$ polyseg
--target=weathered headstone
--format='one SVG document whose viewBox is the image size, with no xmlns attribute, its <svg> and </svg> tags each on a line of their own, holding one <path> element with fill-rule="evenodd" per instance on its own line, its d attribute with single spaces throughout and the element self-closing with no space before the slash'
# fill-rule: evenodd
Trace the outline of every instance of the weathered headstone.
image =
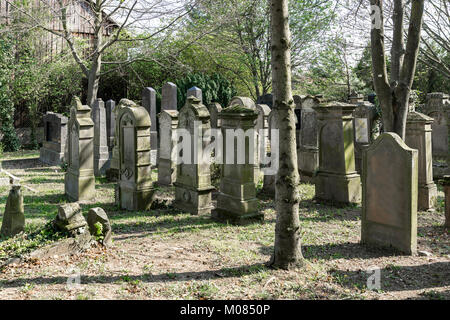
<svg viewBox="0 0 450 320">
<path fill-rule="evenodd" d="M 150 128 L 151 124 L 150 117 L 145 108 L 138 106 L 131 101 L 126 101 L 125 107 L 121 108 L 117 121 L 119 126 L 119 171 L 118 192 L 117 197 L 121 208 L 129 210 L 149 210 L 153 199 L 155 190 L 153 186 L 151 174 L 152 173 L 150 159 Z"/>
<path fill-rule="evenodd" d="M 219 129 L 221 127 L 221 123 L 219 118 L 219 114 L 222 110 L 222 108 L 220 104 L 216 102 L 214 102 L 208 105 L 208 109 L 210 114 L 210 118 L 211 128 L 215 129 Z"/>
<path fill-rule="evenodd" d="M 256 148 L 255 163 L 259 166 L 255 170 L 255 183 L 258 183 L 261 178 L 261 172 L 260 168 L 261 162 L 261 158 L 267 154 L 270 143 L 269 138 L 269 129 L 268 118 L 271 111 L 268 105 L 260 104 L 256 104 L 256 111 L 258 115 L 255 126 L 256 136 Z"/>
<path fill-rule="evenodd" d="M 21 190 L 20 191 L 21 185 L 12 185 L 7 199 L 5 210 L 3 217 L 1 229 L 1 235 L 4 237 L 10 237 L 24 231 L 25 221 L 23 201 L 23 196 Z"/>
<path fill-rule="evenodd" d="M 147 87 L 143 89 L 142 96 L 142 106 L 146 109 L 150 116 L 151 124 L 150 132 L 151 134 L 151 161 L 152 165 L 157 165 L 158 138 L 156 108 L 156 92 L 152 87 Z"/>
<path fill-rule="evenodd" d="M 119 164 L 120 158 L 118 142 L 119 144 L 119 125 L 117 121 L 119 113 L 121 109 L 128 105 L 133 106 L 134 104 L 133 102 L 127 99 L 122 99 L 119 103 L 114 109 L 115 126 L 114 133 L 114 143 L 111 156 L 110 167 L 106 171 L 106 178 L 110 181 L 117 181 L 119 177 Z"/>
<path fill-rule="evenodd" d="M 217 207 L 213 212 L 213 218 L 238 223 L 248 220 L 262 220 L 264 217 L 263 213 L 258 212 L 258 201 L 256 198 L 256 191 L 254 177 L 254 165 L 250 162 L 253 156 L 250 152 L 249 146 L 251 137 L 247 137 L 248 143 L 244 143 L 244 150 L 239 150 L 236 145 L 236 138 L 233 134 L 227 137 L 226 130 L 229 129 L 234 130 L 241 129 L 245 132 L 249 129 L 254 129 L 257 114 L 254 110 L 237 105 L 233 105 L 222 110 L 220 116 L 222 123 L 221 128 L 224 140 L 224 148 L 223 152 L 225 160 L 221 172 L 220 191 L 217 200 Z M 238 156 L 237 152 L 244 152 L 244 160 L 242 164 L 238 164 Z M 227 150 L 227 145 L 232 145 L 233 150 Z M 235 155 L 231 161 L 227 161 L 227 157 L 229 158 Z M 233 139 L 233 141 L 228 141 L 228 139 Z"/>
<path fill-rule="evenodd" d="M 203 102 L 203 98 L 202 91 L 201 89 L 195 86 L 187 90 L 186 98 L 190 98 L 188 97 L 193 96 L 198 99 L 202 102 Z"/>
<path fill-rule="evenodd" d="M 54 223 L 59 230 L 66 232 L 73 236 L 84 233 L 86 229 L 87 223 L 81 211 L 80 205 L 76 202 L 74 203 L 70 203 L 59 206 L 57 215 L 54 221 Z"/>
<path fill-rule="evenodd" d="M 94 172 L 95 176 L 103 176 L 110 165 L 108 145 L 106 115 L 106 110 L 105 105 L 102 99 L 97 99 L 93 105 L 92 110 L 92 119 L 94 123 Z"/>
<path fill-rule="evenodd" d="M 88 105 L 83 105 L 78 97 L 74 97 L 72 101 L 70 112 L 70 118 L 68 124 L 69 137 L 68 142 L 69 146 L 68 151 L 68 168 L 65 177 L 65 193 L 72 201 L 89 200 L 95 198 L 94 156 L 94 124 L 91 118 L 91 110 Z"/>
<path fill-rule="evenodd" d="M 111 245 L 112 243 L 111 227 L 110 222 L 106 213 L 102 208 L 96 207 L 98 208 L 93 208 L 88 211 L 87 222 L 89 229 L 91 235 L 97 238 L 101 237 L 100 241 L 103 245 L 107 247 Z M 98 228 L 97 224 L 101 224 L 101 235 L 98 234 L 100 230 Z"/>
<path fill-rule="evenodd" d="M 261 192 L 269 196 L 275 197 L 275 188 L 276 176 L 275 174 L 269 175 L 271 174 L 264 174 L 263 187 L 261 191 Z M 268 116 L 268 136 L 269 142 L 271 141 L 271 130 L 277 128 L 277 110 L 273 109 L 272 109 Z M 267 152 L 271 152 L 271 150 L 269 149 Z M 270 148 L 270 143 L 268 147 Z"/>
<path fill-rule="evenodd" d="M 176 180 L 177 174 L 176 157 L 177 155 L 173 151 L 177 143 L 177 139 L 176 130 L 178 126 L 178 111 L 174 110 L 164 110 L 157 116 L 159 117 L 160 135 L 160 145 L 158 155 L 159 156 L 158 163 L 158 185 L 172 185 Z"/>
<path fill-rule="evenodd" d="M 355 163 L 356 171 L 361 175 L 362 159 L 362 155 L 363 149 L 367 147 L 372 141 L 372 130 L 373 124 L 375 117 L 376 111 L 375 106 L 368 102 L 363 100 L 361 95 L 358 99 L 350 97 L 350 101 L 354 101 L 357 106 L 353 113 L 354 121 L 354 132 Z"/>
<path fill-rule="evenodd" d="M 317 176 L 315 180 L 316 198 L 320 200 L 330 201 L 344 204 L 357 203 L 361 203 L 361 190 L 360 177 L 355 170 L 353 118 L 352 114 L 356 107 L 356 105 L 334 102 L 329 104 L 324 104 L 312 108 L 317 112 L 319 139 L 319 168 Z"/>
<path fill-rule="evenodd" d="M 40 161 L 47 164 L 52 165 L 59 165 L 66 161 L 65 157 L 65 153 L 67 138 L 67 125 L 68 119 L 63 115 L 51 112 L 47 112 L 43 117 L 44 125 L 44 139 L 42 148 L 40 150 Z"/>
<path fill-rule="evenodd" d="M 256 105 L 254 101 L 250 98 L 248 97 L 236 96 L 232 98 L 229 105 L 230 107 L 237 106 L 243 107 L 246 108 L 253 110 L 256 110 Z"/>
<path fill-rule="evenodd" d="M 372 244 L 382 246 L 391 246 L 409 254 L 415 254 L 417 249 L 417 201 L 418 179 L 418 151 L 407 146 L 396 133 L 383 133 L 363 152 L 363 208 L 361 222 L 361 239 L 362 243 Z"/>
<path fill-rule="evenodd" d="M 450 228 L 450 176 L 444 176 L 442 182 L 444 188 L 445 200 L 445 222 L 444 227 L 449 228 Z"/>
<path fill-rule="evenodd" d="M 298 167 L 301 181 L 303 182 L 314 183 L 319 166 L 319 155 L 318 132 L 318 127 L 317 114 L 313 107 L 318 106 L 320 102 L 320 99 L 316 97 L 308 95 L 301 99 L 299 118 L 299 133 L 297 137 L 297 147 Z"/>
<path fill-rule="evenodd" d="M 435 207 L 437 199 L 437 187 L 433 180 L 432 151 L 432 131 L 431 126 L 433 122 L 433 119 L 421 113 L 413 111 L 408 113 L 407 120 L 405 142 L 409 147 L 418 150 L 418 210 L 427 210 Z"/>
<path fill-rule="evenodd" d="M 107 138 L 108 150 L 111 154 L 114 145 L 115 125 L 115 111 L 114 111 L 116 104 L 114 100 L 109 100 L 105 103 L 106 113 L 107 134 Z"/>
<path fill-rule="evenodd" d="M 177 86 L 170 82 L 168 82 L 163 85 L 162 90 L 161 107 L 161 111 L 168 110 L 177 110 Z"/>
<path fill-rule="evenodd" d="M 209 214 L 212 208 L 211 203 L 211 193 L 214 188 L 211 184 L 210 159 L 210 155 L 204 154 L 203 150 L 208 141 L 204 141 L 203 135 L 210 129 L 209 117 L 209 113 L 206 107 L 202 104 L 200 99 L 198 99 L 193 96 L 189 96 L 185 105 L 179 112 L 179 116 L 178 129 L 184 129 L 189 133 L 189 137 L 182 138 L 189 138 L 190 157 L 186 157 L 187 163 L 182 162 L 177 165 L 177 178 L 174 184 L 175 188 L 175 207 L 192 214 Z M 202 135 L 195 133 L 197 132 L 202 133 Z"/>
<path fill-rule="evenodd" d="M 450 128 L 449 130 L 450 123 L 449 119 L 450 111 L 450 99 L 448 94 L 440 93 L 431 93 L 427 95 L 427 104 L 426 102 L 424 113 L 434 119 L 432 126 L 432 155 L 435 168 L 435 175 L 440 176 L 443 174 L 450 174 L 450 155 L 449 142 Z"/>
</svg>

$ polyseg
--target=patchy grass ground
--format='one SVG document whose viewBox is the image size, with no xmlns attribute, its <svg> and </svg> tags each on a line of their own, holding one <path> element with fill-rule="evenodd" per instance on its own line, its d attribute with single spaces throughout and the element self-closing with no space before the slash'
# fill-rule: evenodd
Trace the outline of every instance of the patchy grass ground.
<svg viewBox="0 0 450 320">
<path fill-rule="evenodd" d="M 391 251 L 372 248 L 359 245 L 361 207 L 335 208 L 318 204 L 313 201 L 314 185 L 301 185 L 302 199 L 300 217 L 303 235 L 304 267 L 293 271 L 272 270 L 265 267 L 273 248 L 275 220 L 274 202 L 267 198 L 260 198 L 260 206 L 265 214 L 265 222 L 241 226 L 235 226 L 213 222 L 208 216 L 194 216 L 163 207 L 149 212 L 128 212 L 118 209 L 113 202 L 113 184 L 97 178 L 95 201 L 81 205 L 85 214 L 89 208 L 99 206 L 105 209 L 111 220 L 114 242 L 110 249 L 96 248 L 77 256 L 28 261 L 17 265 L 8 266 L 0 270 L 0 299 L 450 299 L 450 235 L 442 226 L 444 222 L 442 190 L 440 190 L 439 208 L 434 212 L 420 212 L 418 223 L 419 250 L 429 251 L 433 256 L 403 256 Z M 38 193 L 23 189 L 28 233 L 38 230 L 55 217 L 58 205 L 67 201 L 64 195 L 64 174 L 59 167 L 43 167 L 21 168 L 9 170 Z M 35 240 L 0 240 L 0 262 L 19 250 L 29 250 L 51 239 L 44 236 Z M 381 289 L 377 291 L 366 290 L 367 269 L 373 265 L 381 269 Z M 81 287 L 70 290 L 66 285 L 73 268 L 81 272 Z M 0 187 L 0 213 L 3 214 L 9 187 Z M 171 189 L 162 188 L 158 190 L 158 198 L 171 198 Z M 24 155 L 10 154 L 7 159 L 18 159 Z"/>
</svg>

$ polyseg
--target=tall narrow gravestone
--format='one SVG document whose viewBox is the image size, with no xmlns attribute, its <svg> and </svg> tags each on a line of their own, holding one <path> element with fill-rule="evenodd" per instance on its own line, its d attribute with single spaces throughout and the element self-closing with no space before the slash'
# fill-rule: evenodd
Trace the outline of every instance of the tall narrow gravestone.
<svg viewBox="0 0 450 320">
<path fill-rule="evenodd" d="M 158 184 L 163 185 L 170 186 L 176 181 L 177 173 L 176 158 L 177 156 L 174 150 L 177 143 L 177 139 L 176 130 L 178 126 L 178 111 L 174 110 L 164 110 L 157 116 L 159 117 L 160 135 L 160 144 L 158 156 L 159 156 L 158 163 Z"/>
<path fill-rule="evenodd" d="M 175 200 L 174 205 L 181 210 L 195 214 L 209 214 L 212 208 L 211 203 L 211 193 L 214 188 L 211 184 L 210 163 L 210 155 L 203 153 L 204 148 L 209 141 L 204 136 L 210 128 L 209 117 L 209 113 L 207 109 L 201 102 L 201 101 L 193 96 L 189 96 L 185 105 L 180 111 L 179 116 L 178 130 L 182 129 L 186 130 L 183 139 L 184 145 L 190 150 L 181 149 L 180 162 L 177 166 L 177 178 L 174 184 L 175 188 Z"/>
<path fill-rule="evenodd" d="M 210 114 L 210 118 L 211 128 L 215 129 L 219 129 L 221 127 L 221 123 L 219 118 L 219 114 L 222 110 L 222 108 L 220 104 L 216 102 L 214 102 L 208 105 L 208 109 Z"/>
<path fill-rule="evenodd" d="M 407 146 L 396 133 L 383 133 L 363 152 L 363 208 L 361 222 L 361 239 L 362 243 L 384 246 L 391 246 L 408 254 L 414 254 L 417 249 L 417 201 L 418 179 L 418 151 Z"/>
<path fill-rule="evenodd" d="M 213 218 L 219 220 L 224 220 L 236 223 L 244 222 L 247 220 L 263 220 L 264 216 L 263 213 L 258 212 L 258 201 L 256 198 L 256 190 L 254 178 L 254 166 L 252 162 L 253 155 L 251 151 L 252 139 L 252 134 L 239 137 L 237 132 L 240 129 L 245 132 L 249 129 L 254 129 L 257 114 L 254 110 L 235 105 L 222 110 L 220 116 L 222 123 L 221 129 L 224 140 L 224 161 L 221 172 L 220 190 L 217 200 L 217 207 L 213 212 Z M 227 129 L 230 133 L 227 135 Z"/>
<path fill-rule="evenodd" d="M 114 100 L 108 100 L 105 105 L 106 111 L 107 134 L 107 138 L 108 150 L 111 154 L 114 144 L 115 124 L 115 115 L 114 111 L 116 104 Z"/>
<path fill-rule="evenodd" d="M 264 174 L 262 193 L 272 197 L 275 197 L 275 192 L 276 174 Z M 272 109 L 268 117 L 268 130 L 269 148 L 270 148 L 271 144 L 270 143 L 272 139 L 271 135 L 271 131 L 272 129 L 276 129 L 278 125 L 277 122 L 278 120 L 277 115 L 277 111 L 276 109 Z M 269 150 L 269 152 L 273 152 L 270 149 Z"/>
<path fill-rule="evenodd" d="M 133 103 L 127 103 L 127 105 L 121 109 L 117 119 L 119 126 L 119 169 L 118 196 L 119 204 L 122 209 L 133 210 L 146 210 L 150 209 L 154 194 L 154 190 L 151 175 L 150 150 L 150 128 L 151 124 L 150 117 L 146 109 Z"/>
<path fill-rule="evenodd" d="M 355 170 L 353 117 L 352 113 L 357 106 L 343 103 L 335 102 L 326 105 L 322 105 L 313 108 L 317 112 L 318 120 L 319 146 L 319 168 L 317 176 L 315 180 L 316 194 L 316 198 L 319 200 L 331 201 L 343 204 L 360 203 L 361 199 L 361 190 L 360 177 Z"/>
<path fill-rule="evenodd" d="M 431 126 L 433 122 L 433 119 L 416 111 L 408 112 L 407 121 L 405 143 L 411 148 L 418 150 L 418 210 L 427 210 L 435 207 L 437 199 L 437 187 L 433 180 L 432 149 L 432 131 Z"/>
<path fill-rule="evenodd" d="M 354 132 L 355 164 L 356 170 L 359 174 L 361 173 L 362 161 L 362 155 L 363 149 L 367 147 L 372 141 L 372 129 L 376 111 L 375 106 L 367 101 L 363 101 L 363 97 L 357 96 L 360 98 L 356 99 L 355 97 L 350 97 L 350 101 L 354 101 L 357 106 L 353 113 L 354 119 Z"/>
<path fill-rule="evenodd" d="M 261 174 L 261 160 L 267 155 L 268 149 L 269 144 L 270 146 L 269 135 L 269 129 L 268 118 L 271 111 L 268 105 L 260 104 L 256 104 L 256 111 L 258 115 L 256 122 L 255 129 L 257 137 L 256 144 L 256 154 L 255 161 L 258 165 L 256 173 L 257 175 L 255 179 L 255 183 L 259 183 L 260 178 Z"/>
<path fill-rule="evenodd" d="M 150 116 L 151 124 L 150 132 L 151 134 L 151 159 L 152 165 L 157 165 L 158 137 L 157 127 L 156 104 L 156 92 L 152 87 L 147 87 L 143 89 L 142 96 L 142 106 L 146 109 Z"/>
<path fill-rule="evenodd" d="M 301 181 L 303 182 L 314 183 L 319 165 L 318 127 L 317 114 L 313 107 L 318 106 L 320 102 L 319 98 L 311 96 L 307 96 L 301 99 L 299 118 L 299 132 L 297 144 L 298 166 Z"/>
<path fill-rule="evenodd" d="M 70 117 L 68 125 L 69 137 L 68 160 L 69 160 L 67 172 L 65 175 L 65 193 L 71 201 L 89 200 L 95 198 L 94 156 L 94 124 L 91 118 L 91 109 L 86 105 L 82 105 L 79 97 L 74 97 L 72 101 L 70 112 Z"/>
<path fill-rule="evenodd" d="M 43 117 L 44 125 L 44 139 L 42 148 L 40 150 L 40 161 L 47 164 L 52 165 L 59 165 L 63 163 L 63 161 L 67 161 L 65 153 L 67 137 L 67 125 L 68 119 L 63 115 L 51 112 L 47 112 Z"/>
<path fill-rule="evenodd" d="M 103 176 L 110 165 L 108 146 L 106 115 L 106 110 L 105 105 L 102 99 L 97 99 L 94 104 L 92 110 L 92 117 L 94 124 L 94 172 L 95 176 Z"/>
<path fill-rule="evenodd" d="M 162 90 L 161 107 L 161 111 L 166 110 L 177 110 L 177 86 L 170 82 L 168 82 L 163 85 Z"/>
</svg>

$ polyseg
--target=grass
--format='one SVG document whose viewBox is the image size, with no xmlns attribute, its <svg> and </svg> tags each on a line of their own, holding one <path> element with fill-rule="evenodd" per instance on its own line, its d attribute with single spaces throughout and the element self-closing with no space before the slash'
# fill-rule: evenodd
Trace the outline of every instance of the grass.
<svg viewBox="0 0 450 320">
<path fill-rule="evenodd" d="M 302 230 L 302 250 L 305 261 L 303 267 L 292 271 L 274 270 L 266 267 L 273 250 L 276 215 L 274 200 L 261 196 L 259 205 L 265 216 L 264 222 L 238 226 L 215 222 L 208 216 L 194 216 L 164 205 L 147 212 L 129 212 L 119 209 L 114 203 L 114 183 L 96 178 L 96 200 L 80 204 L 84 213 L 94 207 L 102 207 L 110 217 L 113 233 L 113 246 L 107 250 L 98 248 L 77 256 L 52 258 L 35 265 L 31 263 L 7 267 L 0 271 L 0 298 L 35 299 L 295 299 L 450 299 L 450 236 L 443 227 L 443 193 L 440 189 L 437 210 L 433 212 L 420 212 L 418 216 L 418 248 L 432 253 L 432 258 L 403 256 L 391 250 L 363 246 L 359 243 L 361 207 L 334 208 L 314 201 L 314 185 L 304 184 L 300 185 L 301 199 L 299 214 Z M 64 172 L 56 167 L 10 169 L 14 175 L 22 179 L 22 183 L 36 189 L 38 194 L 23 188 L 27 236 L 0 240 L 0 261 L 29 251 L 58 239 L 61 235 L 55 236 L 48 230 L 41 233 L 46 224 L 55 217 L 59 205 L 67 202 L 64 192 Z M 381 269 L 381 290 L 373 291 L 367 289 L 367 269 L 375 265 Z M 69 269 L 74 266 L 81 270 L 81 291 L 67 290 L 66 285 Z M 173 200 L 173 188 L 158 187 L 157 199 Z M 4 210 L 9 187 L 0 187 L 0 214 Z M 9 154 L 8 158 L 21 158 L 21 154 Z M 152 178 L 156 180 L 157 172 L 153 171 Z"/>
</svg>

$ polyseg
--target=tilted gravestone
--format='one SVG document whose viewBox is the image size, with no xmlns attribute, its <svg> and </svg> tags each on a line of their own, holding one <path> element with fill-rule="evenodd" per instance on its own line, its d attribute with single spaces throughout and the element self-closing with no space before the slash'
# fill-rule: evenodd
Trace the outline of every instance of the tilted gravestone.
<svg viewBox="0 0 450 320">
<path fill-rule="evenodd" d="M 248 129 L 254 129 L 257 114 L 254 110 L 237 105 L 234 105 L 222 110 L 220 116 L 222 123 L 221 129 L 224 140 L 224 161 L 221 172 L 220 190 L 217 200 L 217 206 L 213 213 L 213 218 L 219 220 L 224 220 L 236 223 L 244 222 L 247 220 L 263 220 L 265 214 L 258 212 L 258 201 L 256 198 L 256 190 L 254 176 L 254 166 L 251 162 L 253 157 L 250 150 L 252 135 L 240 138 L 233 135 L 227 135 L 225 131 L 230 130 L 242 129 L 245 133 Z M 240 144 L 237 140 L 242 139 Z"/>
<path fill-rule="evenodd" d="M 150 132 L 151 134 L 151 161 L 152 165 L 157 165 L 158 138 L 157 123 L 156 96 L 156 92 L 152 87 L 147 87 L 143 89 L 142 96 L 142 106 L 146 109 L 150 116 L 151 124 Z"/>
<path fill-rule="evenodd" d="M 68 141 L 69 145 L 68 152 L 68 168 L 65 177 L 65 193 L 71 201 L 89 200 L 95 198 L 94 156 L 94 124 L 91 118 L 91 110 L 88 105 L 83 105 L 78 97 L 74 97 L 72 101 L 70 112 L 70 117 L 68 125 L 69 137 Z"/>
<path fill-rule="evenodd" d="M 353 117 L 352 114 L 357 106 L 333 101 L 333 103 L 323 104 L 313 109 L 317 112 L 319 140 L 319 167 L 317 176 L 315 180 L 315 193 L 318 200 L 330 201 L 342 204 L 361 203 L 361 192 L 360 177 L 355 170 Z"/>
<path fill-rule="evenodd" d="M 175 188 L 175 207 L 192 214 L 209 214 L 212 208 L 211 203 L 211 193 L 214 188 L 211 184 L 210 159 L 210 155 L 203 153 L 203 150 L 209 139 L 202 136 L 210 129 L 209 117 L 209 113 L 206 107 L 202 104 L 200 99 L 198 99 L 193 96 L 189 96 L 185 105 L 179 112 L 178 130 L 185 129 L 189 136 L 183 136 L 183 140 L 188 139 L 185 145 L 191 150 L 182 150 L 189 153 L 186 157 L 181 157 L 182 161 L 177 166 L 177 178 L 174 184 Z"/>
<path fill-rule="evenodd" d="M 23 196 L 21 190 L 20 191 L 21 185 L 12 185 L 7 199 L 5 210 L 3 217 L 1 229 L 1 235 L 4 237 L 10 237 L 24 231 L 25 221 L 23 201 Z"/>
<path fill-rule="evenodd" d="M 168 110 L 177 110 L 177 86 L 170 82 L 168 82 L 163 85 L 162 89 L 161 106 L 161 111 Z"/>
<path fill-rule="evenodd" d="M 114 100 L 109 100 L 105 103 L 106 113 L 107 134 L 107 138 L 108 150 L 111 154 L 114 145 L 115 125 L 115 111 L 114 111 L 116 104 Z"/>
<path fill-rule="evenodd" d="M 63 115 L 51 112 L 47 112 L 43 117 L 44 125 L 44 139 L 42 148 L 40 150 L 40 161 L 47 164 L 52 165 L 59 165 L 66 161 L 65 156 L 67 155 L 65 154 L 67 139 L 67 125 L 68 119 Z"/>
<path fill-rule="evenodd" d="M 222 110 L 222 108 L 220 104 L 216 102 L 214 102 L 208 105 L 208 109 L 210 114 L 210 118 L 211 128 L 215 129 L 219 129 L 221 127 L 221 123 L 219 118 L 219 114 Z"/>
<path fill-rule="evenodd" d="M 411 148 L 418 150 L 418 210 L 427 210 L 435 207 L 437 199 L 437 187 L 433 180 L 432 149 L 432 127 L 433 119 L 416 111 L 408 112 L 407 120 L 405 142 Z"/>
<path fill-rule="evenodd" d="M 127 99 L 121 99 L 118 104 L 114 109 L 115 126 L 114 133 L 114 143 L 111 156 L 110 167 L 106 171 L 106 176 L 109 181 L 117 181 L 119 177 L 119 168 L 120 164 L 119 163 L 120 159 L 118 142 L 119 144 L 119 125 L 117 121 L 120 110 L 125 107 L 129 105 L 133 106 L 134 104 L 133 102 Z"/>
<path fill-rule="evenodd" d="M 363 152 L 363 173 L 362 177 L 363 195 L 363 207 L 361 221 L 361 243 L 383 246 L 390 246 L 408 254 L 415 254 L 417 249 L 417 201 L 418 179 L 418 151 L 407 146 L 396 133 L 383 133 Z"/>
<path fill-rule="evenodd" d="M 139 106 L 128 100 L 120 111 L 117 119 L 119 127 L 119 172 L 118 191 L 117 198 L 121 208 L 129 210 L 149 210 L 153 200 L 155 189 L 154 189 L 151 175 L 152 173 L 150 159 L 150 128 L 151 124 L 150 117 L 145 108 Z"/>
<path fill-rule="evenodd" d="M 300 180 L 303 182 L 314 183 L 319 166 L 319 156 L 318 133 L 318 125 L 317 114 L 313 107 L 318 106 L 320 102 L 320 99 L 310 95 L 301 98 L 299 118 L 299 130 L 297 145 L 298 168 L 300 176 Z"/>
<path fill-rule="evenodd" d="M 432 126 L 432 155 L 435 167 L 436 165 L 435 175 L 440 176 L 444 174 L 450 174 L 450 151 L 449 147 L 450 125 L 449 117 L 450 113 L 450 99 L 448 94 L 440 93 L 431 93 L 427 95 L 427 102 L 424 109 L 424 113 L 434 119 Z"/>
<path fill-rule="evenodd" d="M 90 234 L 94 236 L 99 239 L 102 244 L 107 247 L 111 245 L 112 243 L 111 225 L 107 215 L 102 208 L 96 207 L 98 208 L 92 208 L 88 211 L 87 222 L 89 229 Z M 101 226 L 99 229 L 99 225 Z"/>
<path fill-rule="evenodd" d="M 101 176 L 105 174 L 110 165 L 109 153 L 108 146 L 106 115 L 106 110 L 105 105 L 102 99 L 97 99 L 94 103 L 92 109 L 92 119 L 94 123 L 94 172 L 95 176 Z"/>
<path fill-rule="evenodd" d="M 159 117 L 160 135 L 160 145 L 158 155 L 159 156 L 158 163 L 158 184 L 169 186 L 173 184 L 176 180 L 177 175 L 176 158 L 177 156 L 174 150 L 177 143 L 177 139 L 176 130 L 178 126 L 178 111 L 174 110 L 164 110 L 157 116 Z"/>
<path fill-rule="evenodd" d="M 195 86 L 187 90 L 186 97 L 186 98 L 190 98 L 188 97 L 193 96 L 198 99 L 203 103 L 203 99 L 202 90 L 199 88 Z"/>
<path fill-rule="evenodd" d="M 61 205 L 58 208 L 58 213 L 53 222 L 56 227 L 61 231 L 68 233 L 72 236 L 84 233 L 86 230 L 87 223 L 81 211 L 79 203 L 75 202 Z"/>
</svg>

